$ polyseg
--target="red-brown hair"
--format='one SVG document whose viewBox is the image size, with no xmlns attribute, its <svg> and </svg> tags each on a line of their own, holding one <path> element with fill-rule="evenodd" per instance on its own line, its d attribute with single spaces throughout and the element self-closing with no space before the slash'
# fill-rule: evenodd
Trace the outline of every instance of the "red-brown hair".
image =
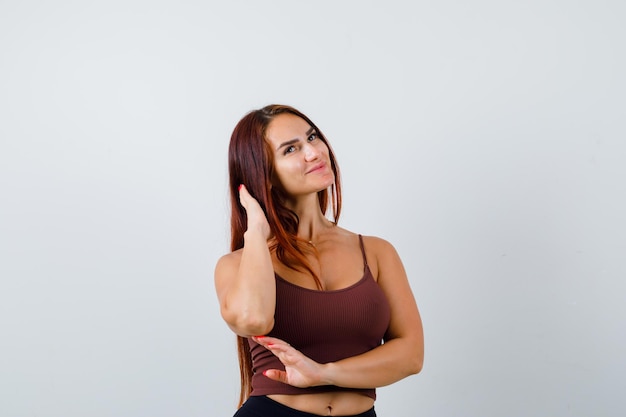
<svg viewBox="0 0 626 417">
<path fill-rule="evenodd" d="M 300 240 L 297 236 L 299 220 L 297 214 L 284 205 L 285 196 L 280 187 L 272 186 L 274 163 L 273 152 L 266 138 L 266 130 L 271 121 L 279 114 L 288 113 L 300 117 L 316 130 L 318 136 L 328 147 L 331 166 L 336 181 L 330 188 L 318 191 L 318 200 L 322 213 L 326 214 L 328 207 L 332 206 L 333 220 L 337 223 L 341 209 L 341 186 L 339 170 L 333 151 L 320 129 L 304 114 L 292 107 L 284 105 L 269 105 L 258 110 L 252 111 L 243 117 L 236 126 L 232 134 L 229 149 L 229 167 L 231 211 L 231 250 L 235 251 L 243 247 L 244 243 L 243 235 L 247 228 L 247 219 L 245 211 L 239 201 L 239 185 L 244 184 L 252 196 L 256 199 L 266 215 L 272 234 L 272 244 L 269 250 L 274 251 L 279 261 L 291 268 L 308 270 L 320 288 L 319 279 L 307 261 L 303 252 L 297 244 Z M 251 391 L 252 364 L 249 346 L 246 338 L 238 336 L 237 340 L 241 382 L 239 406 L 248 398 Z"/>
</svg>

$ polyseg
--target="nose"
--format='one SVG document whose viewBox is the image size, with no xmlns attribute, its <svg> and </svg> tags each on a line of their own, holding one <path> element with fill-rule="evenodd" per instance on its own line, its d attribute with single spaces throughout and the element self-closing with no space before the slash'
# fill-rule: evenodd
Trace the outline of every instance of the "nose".
<svg viewBox="0 0 626 417">
<path fill-rule="evenodd" d="M 310 161 L 317 159 L 319 157 L 320 153 L 319 149 L 311 144 L 309 143 L 308 143 L 304 145 L 304 150 L 305 160 Z"/>
</svg>

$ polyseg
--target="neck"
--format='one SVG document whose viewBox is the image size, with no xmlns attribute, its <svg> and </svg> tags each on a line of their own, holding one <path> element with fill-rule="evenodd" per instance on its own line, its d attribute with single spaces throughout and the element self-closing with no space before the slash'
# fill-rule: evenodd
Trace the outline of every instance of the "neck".
<svg viewBox="0 0 626 417">
<path fill-rule="evenodd" d="M 299 220 L 298 233 L 298 237 L 307 241 L 314 243 L 318 241 L 319 236 L 335 225 L 324 216 L 319 206 L 317 194 L 312 194 L 289 203 L 288 207 L 298 215 Z"/>
</svg>

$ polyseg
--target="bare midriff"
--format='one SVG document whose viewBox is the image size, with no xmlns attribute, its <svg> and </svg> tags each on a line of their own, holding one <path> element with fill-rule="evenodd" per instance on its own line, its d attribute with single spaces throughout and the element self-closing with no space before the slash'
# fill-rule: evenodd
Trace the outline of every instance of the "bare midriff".
<svg viewBox="0 0 626 417">
<path fill-rule="evenodd" d="M 360 414 L 372 408 L 374 404 L 374 399 L 359 393 L 353 392 L 330 392 L 326 393 L 320 393 L 296 395 L 274 394 L 266 396 L 282 404 L 294 409 L 323 416 L 342 416 Z"/>
</svg>

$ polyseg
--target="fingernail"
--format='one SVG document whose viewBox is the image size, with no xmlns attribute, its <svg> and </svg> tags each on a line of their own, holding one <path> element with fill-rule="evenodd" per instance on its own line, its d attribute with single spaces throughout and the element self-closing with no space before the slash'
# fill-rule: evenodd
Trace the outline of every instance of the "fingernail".
<svg viewBox="0 0 626 417">
<path fill-rule="evenodd" d="M 264 370 L 262 374 L 265 376 L 266 376 L 267 372 L 267 370 Z"/>
<path fill-rule="evenodd" d="M 243 184 L 240 184 L 238 188 L 238 189 L 240 192 L 243 187 Z"/>
<path fill-rule="evenodd" d="M 261 339 L 259 338 L 263 338 L 266 336 L 262 335 L 257 335 L 259 336 L 253 336 L 255 337 Z"/>
</svg>

